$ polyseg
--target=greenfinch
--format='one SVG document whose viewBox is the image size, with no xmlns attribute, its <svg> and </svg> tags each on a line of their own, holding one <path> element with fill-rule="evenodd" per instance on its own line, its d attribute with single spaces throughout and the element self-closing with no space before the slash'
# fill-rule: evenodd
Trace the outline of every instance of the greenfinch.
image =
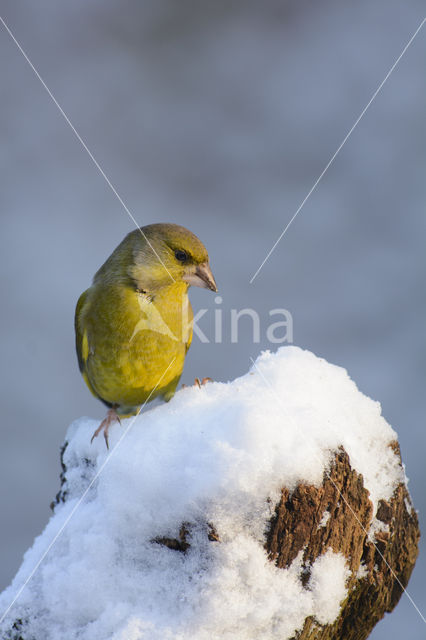
<svg viewBox="0 0 426 640">
<path fill-rule="evenodd" d="M 193 313 L 188 298 L 188 288 L 192 285 L 218 291 L 209 264 L 208 253 L 202 242 L 186 228 L 173 224 L 152 224 L 135 230 L 126 236 L 94 276 L 92 286 L 82 293 L 77 303 L 75 317 L 76 349 L 80 371 L 90 391 L 109 408 L 107 415 L 93 435 L 92 439 L 102 431 L 108 448 L 108 430 L 111 424 L 121 416 L 135 415 L 143 404 L 159 396 L 168 401 L 174 394 L 183 370 L 185 357 L 191 343 Z"/>
</svg>

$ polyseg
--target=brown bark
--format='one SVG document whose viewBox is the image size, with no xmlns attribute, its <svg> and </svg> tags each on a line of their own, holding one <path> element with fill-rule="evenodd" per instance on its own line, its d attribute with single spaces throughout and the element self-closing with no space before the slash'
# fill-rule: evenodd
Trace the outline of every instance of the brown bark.
<svg viewBox="0 0 426 640">
<path fill-rule="evenodd" d="M 367 533 L 372 519 L 372 506 L 361 475 L 351 468 L 348 455 L 343 449 L 338 452 L 328 474 L 324 475 L 322 486 L 300 485 L 291 493 L 284 488 L 274 516 L 271 521 L 265 547 L 271 560 L 279 567 L 288 567 L 302 549 L 304 569 L 302 580 L 309 589 L 310 568 L 317 557 L 330 548 L 346 557 L 351 574 L 348 584 L 348 597 L 341 606 L 341 613 L 332 625 L 320 626 L 313 618 L 307 618 L 302 630 L 294 637 L 298 640 L 365 640 L 379 620 L 396 606 L 413 570 L 418 552 L 418 542 L 420 534 L 416 512 L 412 509 L 410 496 L 404 484 L 398 486 L 389 502 L 380 501 L 377 517 L 389 530 L 376 532 L 374 543 L 368 539 Z M 330 515 L 324 526 L 319 526 L 326 510 Z M 362 563 L 364 568 L 362 578 L 356 577 Z M 399 456 L 399 449 L 396 442 L 393 446 Z"/>
</svg>

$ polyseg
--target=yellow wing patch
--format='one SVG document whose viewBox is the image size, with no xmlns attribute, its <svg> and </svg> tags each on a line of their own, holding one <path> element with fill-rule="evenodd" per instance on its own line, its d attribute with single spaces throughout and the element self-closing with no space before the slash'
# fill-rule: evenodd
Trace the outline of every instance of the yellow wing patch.
<svg viewBox="0 0 426 640">
<path fill-rule="evenodd" d="M 87 374 L 86 367 L 87 360 L 90 352 L 90 347 L 87 332 L 87 330 L 83 328 L 83 313 L 87 312 L 89 304 L 87 298 L 88 290 L 86 290 L 80 297 L 77 303 L 75 315 L 76 348 L 79 365 L 80 370 L 83 378 L 92 394 L 96 397 L 101 398 L 92 385 Z"/>
<path fill-rule="evenodd" d="M 81 351 L 81 355 L 84 362 L 86 362 L 88 358 L 89 352 L 89 344 L 88 339 L 87 332 L 88 331 L 84 330 L 82 340 Z"/>
<path fill-rule="evenodd" d="M 75 323 L 76 349 L 80 371 L 83 373 L 85 364 L 89 354 L 89 346 L 87 332 L 83 327 L 82 317 L 84 312 L 87 311 L 87 307 L 88 303 L 87 299 L 88 289 L 82 293 L 77 303 L 75 315 Z"/>
</svg>

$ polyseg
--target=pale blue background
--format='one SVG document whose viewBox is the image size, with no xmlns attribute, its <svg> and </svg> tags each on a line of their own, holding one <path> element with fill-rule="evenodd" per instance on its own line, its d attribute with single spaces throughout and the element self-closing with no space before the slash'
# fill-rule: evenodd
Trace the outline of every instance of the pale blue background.
<svg viewBox="0 0 426 640">
<path fill-rule="evenodd" d="M 2 14 L 140 224 L 171 220 L 192 228 L 207 245 L 225 309 L 251 307 L 266 315 L 270 308 L 285 307 L 293 314 L 295 343 L 347 368 L 362 391 L 382 402 L 384 415 L 398 431 L 412 494 L 422 520 L 425 507 L 425 373 L 426 26 L 410 49 L 254 283 L 248 281 L 423 18 L 424 3 L 419 0 L 287 1 L 171 0 L 3 1 Z M 49 503 L 58 488 L 58 451 L 69 422 L 84 414 L 102 418 L 105 410 L 88 392 L 79 375 L 74 352 L 73 319 L 75 301 L 105 258 L 133 226 L 6 32 L 0 27 L 1 111 L 1 361 L 1 586 L 7 585 L 19 566 L 23 553 L 49 518 Z M 193 343 L 183 378 L 188 383 L 196 375 L 225 380 L 244 373 L 265 342 L 253 346 L 248 323 L 237 344 L 230 344 L 228 322 L 223 345 Z M 394 613 L 378 625 L 371 638 L 425 638 L 426 627 L 405 596 Z M 419 608 L 426 614 L 425 560 L 421 555 L 408 589 Z M 192 291 L 193 307 L 215 306 L 214 296 L 204 291 Z M 200 326 L 212 336 L 208 317 Z"/>
</svg>

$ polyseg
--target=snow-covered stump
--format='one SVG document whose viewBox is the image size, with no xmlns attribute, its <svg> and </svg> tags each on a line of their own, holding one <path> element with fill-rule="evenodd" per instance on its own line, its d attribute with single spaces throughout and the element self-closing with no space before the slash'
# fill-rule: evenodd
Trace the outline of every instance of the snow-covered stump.
<svg viewBox="0 0 426 640">
<path fill-rule="evenodd" d="M 244 639 L 363 640 L 378 620 L 396 605 L 415 565 L 419 533 L 417 517 L 411 504 L 395 433 L 380 414 L 380 405 L 360 393 L 345 371 L 301 349 L 286 347 L 274 354 L 264 353 L 247 375 L 227 384 L 218 383 L 182 390 L 168 403 L 112 429 L 110 458 L 101 438 L 89 444 L 97 422 L 83 417 L 70 426 L 62 453 L 62 487 L 54 502 L 54 516 L 28 552 L 14 582 L 0 597 L 1 637 L 16 640 L 232 640 Z M 51 548 L 9 611 L 9 606 L 51 544 Z"/>
</svg>

